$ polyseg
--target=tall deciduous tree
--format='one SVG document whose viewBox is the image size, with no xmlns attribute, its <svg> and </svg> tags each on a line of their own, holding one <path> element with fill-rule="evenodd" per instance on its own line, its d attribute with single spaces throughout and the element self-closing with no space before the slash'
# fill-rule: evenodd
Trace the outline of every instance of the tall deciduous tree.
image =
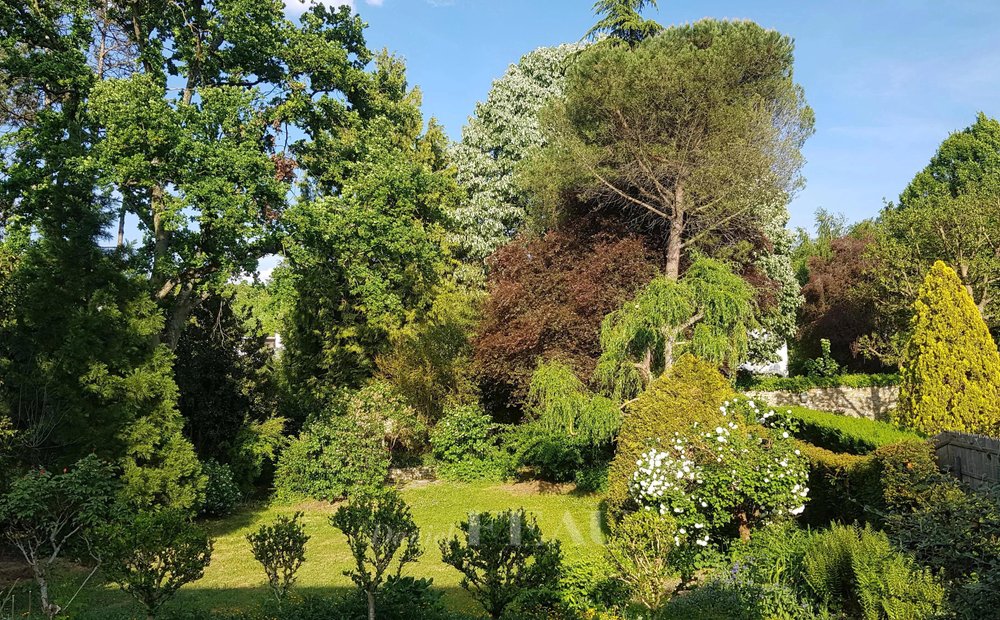
<svg viewBox="0 0 1000 620">
<path fill-rule="evenodd" d="M 897 411 L 897 419 L 903 425 L 928 434 L 950 431 L 995 434 L 1000 427 L 1000 353 L 977 308 L 955 271 L 938 260 L 932 267 L 918 293 L 911 325 L 911 335 L 903 353 L 901 368 L 900 402 Z"/>
<path fill-rule="evenodd" d="M 506 243 L 523 228 L 527 215 L 527 198 L 515 181 L 517 165 L 531 153 L 545 144 L 538 117 L 539 110 L 552 98 L 561 94 L 565 78 L 565 71 L 574 54 L 585 47 L 579 44 L 568 44 L 549 48 L 539 48 L 525 55 L 500 78 L 494 81 L 486 100 L 477 104 L 474 114 L 463 129 L 462 139 L 453 149 L 458 181 L 469 194 L 451 213 L 456 229 L 454 236 L 459 255 L 471 262 L 480 262 Z"/>
<path fill-rule="evenodd" d="M 485 304 L 483 320 L 478 328 L 474 342 L 476 370 L 484 384 L 486 397 L 506 404 L 523 402 L 539 359 L 559 359 L 585 382 L 589 381 L 600 354 L 600 325 L 605 316 L 618 308 L 656 275 L 656 255 L 642 237 L 628 231 L 622 223 L 590 214 L 538 237 L 518 240 L 500 250 L 492 259 L 489 286 L 490 295 Z"/>
<path fill-rule="evenodd" d="M 917 174 L 900 196 L 898 204 L 889 204 L 877 219 L 871 257 L 878 267 L 871 274 L 871 297 L 879 302 L 879 314 L 891 319 L 862 342 L 871 353 L 891 362 L 899 355 L 899 343 L 905 342 L 908 312 L 924 276 L 936 260 L 943 261 L 956 271 L 992 331 L 1000 328 L 1000 297 L 996 292 L 1000 277 L 1000 240 L 995 233 L 1000 224 L 1000 121 L 980 114 L 973 125 L 948 137 L 941 145 L 926 168 Z"/>
</svg>

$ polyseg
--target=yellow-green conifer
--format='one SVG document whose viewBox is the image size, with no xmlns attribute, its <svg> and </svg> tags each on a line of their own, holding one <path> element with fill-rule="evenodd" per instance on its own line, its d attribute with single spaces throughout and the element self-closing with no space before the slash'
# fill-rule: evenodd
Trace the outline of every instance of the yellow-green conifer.
<svg viewBox="0 0 1000 620">
<path fill-rule="evenodd" d="M 901 387 L 897 418 L 899 424 L 927 434 L 949 431 L 995 434 L 1000 428 L 1000 353 L 976 305 L 955 271 L 939 260 L 932 267 L 919 291 L 911 321 L 911 335 L 901 360 Z"/>
</svg>

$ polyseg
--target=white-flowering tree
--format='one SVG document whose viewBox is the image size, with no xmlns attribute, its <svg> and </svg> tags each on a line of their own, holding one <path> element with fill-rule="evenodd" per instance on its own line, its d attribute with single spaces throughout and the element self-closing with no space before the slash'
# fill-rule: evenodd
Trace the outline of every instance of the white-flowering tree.
<svg viewBox="0 0 1000 620">
<path fill-rule="evenodd" d="M 782 516 L 802 514 L 808 493 L 808 463 L 796 448 L 788 430 L 781 426 L 781 417 L 772 410 L 763 413 L 753 401 L 737 399 L 722 405 L 722 422 L 713 428 L 693 428 L 686 434 L 663 439 L 637 461 L 630 490 L 639 505 L 672 517 L 678 525 L 675 543 L 682 546 L 708 546 L 714 537 L 734 528 L 745 541 L 755 526 Z"/>
<path fill-rule="evenodd" d="M 560 46 L 539 48 L 523 56 L 519 63 L 510 66 L 505 75 L 494 82 L 486 100 L 477 104 L 475 112 L 463 130 L 462 139 L 453 149 L 453 159 L 458 169 L 458 180 L 468 193 L 468 198 L 453 214 L 457 230 L 455 241 L 463 256 L 470 261 L 482 261 L 517 233 L 525 221 L 526 209 L 525 199 L 514 183 L 515 168 L 530 152 L 544 145 L 537 113 L 551 97 L 561 95 L 566 67 L 572 55 L 583 48 L 585 44 L 566 44 Z"/>
</svg>

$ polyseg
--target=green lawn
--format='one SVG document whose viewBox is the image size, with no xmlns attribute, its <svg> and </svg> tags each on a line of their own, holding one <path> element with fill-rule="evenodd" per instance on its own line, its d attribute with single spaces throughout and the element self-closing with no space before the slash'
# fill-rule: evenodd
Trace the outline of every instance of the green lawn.
<svg viewBox="0 0 1000 620">
<path fill-rule="evenodd" d="M 566 558 L 571 560 L 599 554 L 604 541 L 598 495 L 579 495 L 564 488 L 545 488 L 536 483 L 498 485 L 439 482 L 407 487 L 402 494 L 411 507 L 415 521 L 421 529 L 424 557 L 406 571 L 409 575 L 433 578 L 435 586 L 443 590 L 446 602 L 457 610 L 472 611 L 479 609 L 459 586 L 460 574 L 441 562 L 437 542 L 457 533 L 456 524 L 471 512 L 497 511 L 509 508 L 522 508 L 536 515 L 544 535 L 561 540 Z M 279 515 L 302 510 L 310 539 L 305 563 L 300 572 L 297 587 L 300 593 L 329 593 L 352 586 L 343 572 L 351 563 L 344 537 L 328 523 L 335 508 L 327 503 L 310 502 L 294 506 L 278 506 L 243 511 L 231 517 L 205 523 L 214 539 L 214 553 L 204 578 L 183 588 L 168 606 L 221 610 L 238 610 L 252 607 L 268 596 L 263 572 L 252 557 L 244 535 Z M 97 585 L 84 591 L 70 609 L 70 616 L 85 619 L 107 618 L 138 610 L 128 598 L 112 586 Z M 59 589 L 64 599 L 76 588 L 65 578 Z"/>
</svg>

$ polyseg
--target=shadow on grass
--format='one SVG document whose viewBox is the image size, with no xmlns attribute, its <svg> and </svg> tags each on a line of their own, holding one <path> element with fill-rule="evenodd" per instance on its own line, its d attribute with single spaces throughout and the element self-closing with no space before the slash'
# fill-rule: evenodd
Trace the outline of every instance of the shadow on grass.
<svg viewBox="0 0 1000 620">
<path fill-rule="evenodd" d="M 241 614 L 252 615 L 261 609 L 273 609 L 272 593 L 266 587 L 242 588 L 199 588 L 195 585 L 183 588 L 163 606 L 156 618 L 164 620 L 207 620 L 212 613 L 224 618 L 239 618 Z M 71 618 L 75 620 L 144 620 L 147 614 L 132 597 L 110 584 L 97 583 L 88 585 L 60 618 Z M 0 609 L 0 619 L 16 618 L 26 620 L 40 620 L 45 617 L 39 613 L 37 590 L 30 584 L 23 584 L 17 591 L 14 602 Z M 444 604 L 451 610 L 473 618 L 483 616 L 482 610 L 467 592 L 457 587 L 436 587 L 432 590 L 441 593 Z M 294 587 L 291 597 L 293 602 L 305 599 L 343 600 L 354 593 L 353 587 Z M 71 583 L 56 586 L 56 602 L 64 604 L 72 594 Z"/>
</svg>

